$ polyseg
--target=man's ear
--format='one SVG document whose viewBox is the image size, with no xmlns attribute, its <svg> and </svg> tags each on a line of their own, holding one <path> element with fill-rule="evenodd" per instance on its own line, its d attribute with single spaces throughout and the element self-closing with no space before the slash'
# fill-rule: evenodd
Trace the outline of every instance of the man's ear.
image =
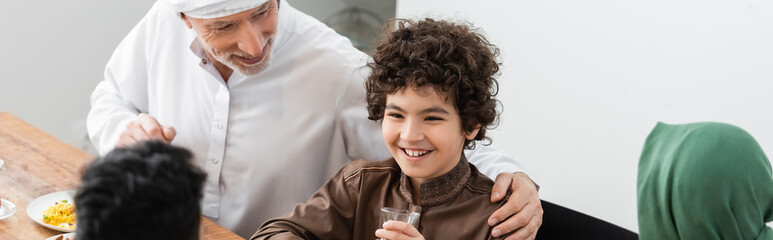
<svg viewBox="0 0 773 240">
<path fill-rule="evenodd" d="M 191 25 L 190 21 L 184 13 L 180 13 L 180 16 L 181 18 L 185 23 L 189 29 L 192 29 L 192 23 Z"/>
<path fill-rule="evenodd" d="M 481 127 L 481 126 L 479 123 L 474 129 L 474 130 L 470 132 L 465 134 L 465 138 L 468 140 L 473 140 L 475 138 L 479 131 Z"/>
</svg>

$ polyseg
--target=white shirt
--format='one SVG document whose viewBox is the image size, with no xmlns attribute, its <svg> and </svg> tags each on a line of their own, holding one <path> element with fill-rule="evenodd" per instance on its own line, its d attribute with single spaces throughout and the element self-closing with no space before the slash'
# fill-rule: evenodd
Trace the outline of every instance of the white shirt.
<svg viewBox="0 0 773 240">
<path fill-rule="evenodd" d="M 353 47 L 349 41 L 315 19 L 296 10 L 283 0 L 279 8 L 279 23 L 270 65 L 264 72 L 248 78 L 235 71 L 225 82 L 195 40 L 196 33 L 187 27 L 177 14 L 157 2 L 117 48 L 106 66 L 104 80 L 98 84 L 91 97 L 92 108 L 88 116 L 88 129 L 91 139 L 102 155 L 110 151 L 127 124 L 143 112 L 155 117 L 163 126 L 174 126 L 178 133 L 172 144 L 188 148 L 194 153 L 195 162 L 208 174 L 202 202 L 202 214 L 245 238 L 250 237 L 265 220 L 285 214 L 298 202 L 305 201 L 344 164 L 355 159 L 383 160 L 390 156 L 382 140 L 379 124 L 367 119 L 364 80 L 369 71 L 365 65 L 371 58 Z M 470 161 L 478 166 L 483 173 L 493 178 L 497 173 L 522 171 L 520 165 L 502 153 L 479 145 L 478 149 L 467 154 Z"/>
</svg>

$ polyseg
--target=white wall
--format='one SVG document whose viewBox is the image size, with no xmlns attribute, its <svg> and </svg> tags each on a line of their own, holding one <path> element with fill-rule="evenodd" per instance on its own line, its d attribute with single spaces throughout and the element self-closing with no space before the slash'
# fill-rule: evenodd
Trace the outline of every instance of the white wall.
<svg viewBox="0 0 773 240">
<path fill-rule="evenodd" d="M 9 112 L 50 134 L 72 145 L 85 150 L 92 149 L 86 137 L 85 118 L 89 108 L 89 97 L 92 90 L 102 78 L 105 64 L 120 41 L 152 5 L 153 0 L 79 0 L 71 1 L 43 0 L 41 1 L 4 1 L 0 10 L 0 46 L 3 50 L 0 59 L 0 112 Z"/>
<path fill-rule="evenodd" d="M 501 87 L 500 97 L 505 109 L 499 126 L 492 134 L 495 147 L 506 151 L 523 163 L 542 187 L 540 194 L 542 198 L 637 231 L 636 204 L 636 180 L 638 159 L 646 136 L 657 121 L 680 123 L 696 121 L 718 121 L 732 123 L 749 131 L 769 154 L 773 153 L 773 31 L 773 2 L 752 0 L 659 0 L 641 1 L 587 0 L 583 1 L 565 0 L 542 1 L 534 0 L 503 1 L 431 0 L 397 0 L 397 17 L 434 16 L 444 18 L 467 19 L 483 29 L 494 43 L 501 48 L 504 66 L 500 79 Z"/>
</svg>

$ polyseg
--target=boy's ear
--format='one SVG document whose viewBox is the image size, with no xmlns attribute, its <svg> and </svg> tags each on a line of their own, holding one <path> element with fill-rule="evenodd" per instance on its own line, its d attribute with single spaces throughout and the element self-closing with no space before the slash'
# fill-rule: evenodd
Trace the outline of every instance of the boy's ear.
<svg viewBox="0 0 773 240">
<path fill-rule="evenodd" d="M 480 129 L 481 125 L 479 123 L 474 129 L 474 130 L 470 132 L 465 134 L 465 138 L 468 140 L 473 140 L 476 136 Z"/>
</svg>

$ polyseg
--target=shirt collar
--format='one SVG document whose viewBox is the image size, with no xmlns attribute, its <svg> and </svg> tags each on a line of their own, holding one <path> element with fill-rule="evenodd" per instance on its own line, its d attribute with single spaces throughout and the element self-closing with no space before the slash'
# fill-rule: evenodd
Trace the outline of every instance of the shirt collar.
<svg viewBox="0 0 773 240">
<path fill-rule="evenodd" d="M 196 37 L 194 37 L 189 47 L 192 52 L 197 56 L 202 59 L 209 59 L 205 51 Z"/>
<path fill-rule="evenodd" d="M 420 187 L 420 197 L 419 202 L 414 204 L 424 207 L 441 204 L 449 201 L 460 192 L 469 179 L 471 170 L 466 158 L 462 155 L 457 165 L 450 171 L 438 177 L 423 182 Z M 413 202 L 410 179 L 404 172 L 401 172 L 400 187 L 400 192 L 409 202 Z"/>
</svg>

